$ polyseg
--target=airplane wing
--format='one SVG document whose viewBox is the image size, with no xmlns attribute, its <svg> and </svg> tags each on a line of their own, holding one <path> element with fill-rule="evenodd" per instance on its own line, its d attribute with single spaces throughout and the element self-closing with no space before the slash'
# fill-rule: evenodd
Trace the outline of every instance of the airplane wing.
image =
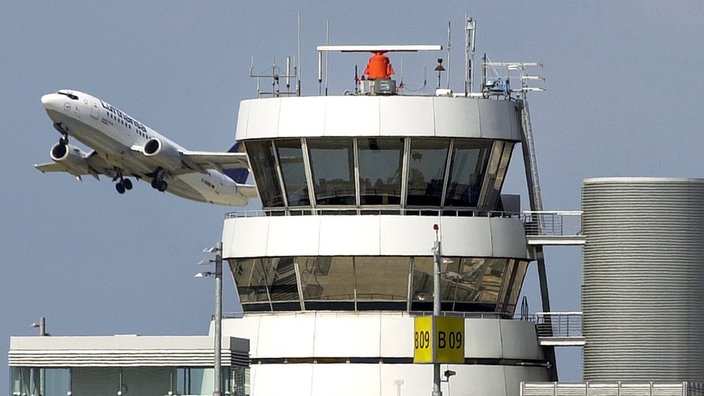
<svg viewBox="0 0 704 396">
<path fill-rule="evenodd" d="M 104 175 L 112 178 L 116 176 L 116 172 L 114 167 L 108 163 L 94 151 L 88 154 L 83 153 L 79 151 L 79 155 L 68 160 L 55 161 L 51 163 L 39 164 L 34 165 L 36 169 L 44 173 L 49 172 L 65 172 L 71 174 L 81 181 L 81 176 L 86 175 L 90 175 L 99 180 L 99 175 Z"/>
<path fill-rule="evenodd" d="M 250 169 L 250 167 L 245 153 L 233 152 L 210 152 L 188 151 L 183 151 L 181 154 L 184 162 L 194 169 L 215 169 L 223 172 L 225 169 L 242 168 Z"/>
</svg>

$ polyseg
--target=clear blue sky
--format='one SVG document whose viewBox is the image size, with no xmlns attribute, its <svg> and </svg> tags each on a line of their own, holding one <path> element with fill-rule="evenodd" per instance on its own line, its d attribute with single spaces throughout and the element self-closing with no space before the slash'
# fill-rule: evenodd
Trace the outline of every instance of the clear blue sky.
<svg viewBox="0 0 704 396">
<path fill-rule="evenodd" d="M 461 89 L 462 17 L 466 11 L 478 21 L 478 55 L 486 51 L 493 60 L 543 62 L 549 91 L 530 96 L 536 147 L 546 209 L 579 209 L 582 179 L 599 176 L 701 176 L 704 114 L 699 96 L 704 89 L 704 3 L 697 1 L 386 1 L 226 1 L 212 2 L 152 1 L 3 2 L 0 6 L 0 118 L 3 124 L 0 243 L 3 270 L 0 279 L 0 351 L 5 357 L 11 335 L 36 335 L 31 323 L 46 315 L 48 332 L 56 335 L 167 334 L 206 334 L 213 305 L 213 283 L 193 278 L 203 248 L 213 244 L 220 238 L 223 217 L 231 208 L 201 204 L 158 193 L 142 182 L 120 197 L 109 180 L 78 182 L 64 174 L 40 174 L 32 164 L 49 161 L 49 148 L 59 139 L 39 102 L 40 95 L 69 87 L 97 95 L 186 147 L 203 150 L 226 150 L 233 142 L 238 103 L 255 95 L 255 81 L 247 77 L 253 56 L 257 72 L 265 73 L 275 57 L 282 64 L 286 55 L 296 55 L 296 17 L 300 12 L 303 93 L 317 93 L 315 45 L 324 44 L 327 20 L 332 44 L 446 44 L 448 20 L 453 23 L 453 87 Z M 547 261 L 554 310 L 578 310 L 582 252 L 577 248 L 547 249 Z M 421 81 L 423 64 L 434 68 L 435 53 L 431 57 L 391 56 L 397 72 L 403 68 L 406 82 Z M 335 54 L 331 59 L 331 93 L 352 87 L 352 62 Z M 578 350 L 560 353 L 562 379 L 581 379 Z M 517 148 L 505 192 L 525 194 L 520 153 Z M 533 266 L 524 288 L 533 312 L 540 309 Z M 227 278 L 225 310 L 237 310 L 233 287 Z M 0 392 L 7 389 L 7 363 L 0 372 Z M 363 68 L 365 56 L 354 62 Z"/>
</svg>

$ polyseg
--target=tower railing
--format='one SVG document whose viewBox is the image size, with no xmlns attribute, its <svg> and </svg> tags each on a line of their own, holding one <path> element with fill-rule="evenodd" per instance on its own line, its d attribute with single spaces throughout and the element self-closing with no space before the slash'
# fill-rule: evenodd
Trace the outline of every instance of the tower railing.
<svg viewBox="0 0 704 396">
<path fill-rule="evenodd" d="M 582 332 L 582 312 L 538 312 L 529 319 L 535 322 L 537 335 L 541 345 L 562 346 L 582 346 L 584 343 L 584 338 Z"/>
<path fill-rule="evenodd" d="M 526 236 L 529 245 L 584 245 L 584 235 L 582 231 L 582 211 L 524 211 L 521 217 L 525 225 Z"/>
</svg>

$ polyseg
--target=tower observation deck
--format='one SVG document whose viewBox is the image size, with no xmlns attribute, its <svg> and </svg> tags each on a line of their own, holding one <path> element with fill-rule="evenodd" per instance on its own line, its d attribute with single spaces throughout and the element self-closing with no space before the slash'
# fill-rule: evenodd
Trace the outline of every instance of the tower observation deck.
<svg viewBox="0 0 704 396">
<path fill-rule="evenodd" d="M 338 96 L 275 95 L 240 102 L 236 138 L 244 144 L 262 203 L 261 211 L 231 213 L 225 220 L 223 234 L 223 258 L 227 259 L 245 313 L 242 319 L 228 319 L 223 325 L 225 334 L 251 339 L 252 395 L 394 394 L 428 394 L 431 367 L 413 363 L 413 319 L 433 311 L 434 243 L 436 223 L 442 243 L 440 298 L 442 315 L 465 317 L 465 361 L 446 366 L 457 375 L 451 378 L 453 389 L 463 388 L 463 394 L 517 394 L 520 382 L 548 380 L 550 362 L 539 345 L 533 324 L 513 319 L 528 263 L 534 259 L 517 206 L 501 194 L 514 146 L 523 142 L 522 103 L 507 90 L 499 91 L 485 80 L 479 93 L 438 90 L 432 95 L 400 95 L 392 78 L 393 69 L 387 56 L 401 51 L 438 50 L 441 46 L 320 46 L 319 51 L 360 51 L 372 53 L 367 73 L 357 81 L 354 93 Z"/>
</svg>

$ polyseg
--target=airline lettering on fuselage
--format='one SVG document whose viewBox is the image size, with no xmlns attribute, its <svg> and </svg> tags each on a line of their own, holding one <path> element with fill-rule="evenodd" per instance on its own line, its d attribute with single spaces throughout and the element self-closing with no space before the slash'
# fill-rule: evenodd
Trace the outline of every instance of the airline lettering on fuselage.
<svg viewBox="0 0 704 396">
<path fill-rule="evenodd" d="M 134 125 L 138 129 L 146 133 L 146 128 L 143 124 L 127 115 L 127 114 L 121 111 L 115 107 L 107 103 L 102 100 L 100 100 L 102 107 L 116 116 L 122 119 L 127 123 Z"/>
</svg>

